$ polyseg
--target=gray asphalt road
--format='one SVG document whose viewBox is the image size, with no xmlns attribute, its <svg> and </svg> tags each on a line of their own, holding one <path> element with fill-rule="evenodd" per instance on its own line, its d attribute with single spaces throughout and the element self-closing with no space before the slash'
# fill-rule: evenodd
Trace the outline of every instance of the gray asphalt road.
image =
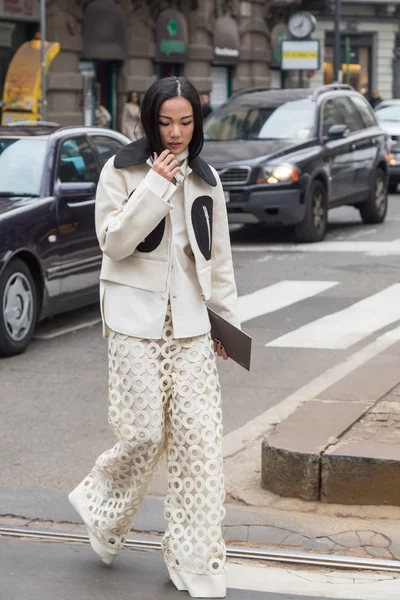
<svg viewBox="0 0 400 600">
<path fill-rule="evenodd" d="M 231 433 L 342 361 L 386 331 L 400 324 L 396 287 L 392 298 L 388 296 L 390 286 L 398 284 L 400 248 L 397 242 L 400 218 L 400 197 L 393 197 L 388 221 L 380 227 L 363 227 L 353 209 L 341 209 L 331 215 L 332 224 L 325 243 L 312 247 L 294 247 L 288 233 L 266 231 L 262 228 L 238 229 L 232 232 L 234 261 L 242 311 L 246 317 L 244 327 L 254 337 L 253 366 L 250 375 L 233 363 L 219 363 L 224 396 L 225 433 Z M 8 497 L 18 498 L 18 489 L 42 488 L 61 491 L 63 497 L 88 471 L 99 454 L 115 442 L 107 423 L 107 372 L 106 347 L 99 324 L 79 329 L 83 325 L 94 322 L 99 316 L 96 306 L 47 321 L 38 329 L 37 337 L 24 355 L 0 361 L 0 392 L 2 412 L 0 423 L 0 455 L 3 459 L 0 482 Z M 111 571 L 95 560 L 87 546 L 38 543 L 2 539 L 0 546 L 0 597 L 15 600 L 26 597 L 32 600 L 75 598 L 103 600 L 132 598 L 181 597 L 169 582 L 159 554 L 126 552 Z M 266 568 L 265 585 L 261 590 L 229 589 L 229 598 L 277 600 L 307 600 L 308 588 L 300 596 L 276 593 L 293 588 L 268 587 L 268 572 Z M 283 336 L 298 334 L 302 327 L 314 326 L 311 340 L 320 339 L 321 330 L 331 342 L 321 347 L 307 347 Z M 346 332 L 358 327 L 364 323 L 375 323 L 371 331 L 364 331 L 356 343 L 346 343 Z M 162 464 L 149 492 L 159 495 L 165 491 L 165 471 Z M 342 315 L 333 328 L 318 320 L 334 313 Z M 368 309 L 357 304 L 381 293 Z M 265 296 L 242 298 L 266 288 Z M 381 314 L 391 314 L 388 323 L 382 327 Z M 347 312 L 355 304 L 356 314 Z"/>
<path fill-rule="evenodd" d="M 346 348 L 332 349 L 266 346 L 288 333 L 327 315 L 350 307 L 355 303 L 398 283 L 400 255 L 382 255 L 382 243 L 397 240 L 400 217 L 400 196 L 393 196 L 388 220 L 381 226 L 362 226 L 356 210 L 344 208 L 331 213 L 331 225 L 327 240 L 314 252 L 301 247 L 293 248 L 289 233 L 265 231 L 261 228 L 234 231 L 232 235 L 235 267 L 239 294 L 243 296 L 283 281 L 329 283 L 330 288 L 293 303 L 290 297 L 285 299 L 289 305 L 247 321 L 243 326 L 254 338 L 252 373 L 248 373 L 233 363 L 219 363 L 224 395 L 225 433 L 229 433 L 276 404 L 371 340 L 377 332 Z M 106 346 L 99 324 L 50 339 L 36 339 L 25 354 L 0 362 L 0 390 L 2 406 L 2 417 L 0 427 L 0 455 L 8 458 L 2 464 L 1 483 L 26 487 L 47 487 L 68 491 L 84 476 L 97 456 L 115 442 L 107 423 L 107 377 Z M 73 313 L 43 324 L 38 331 L 38 336 L 56 335 L 65 327 L 93 320 L 98 314 L 96 306 L 86 310 Z M 152 493 L 163 493 L 165 483 L 161 469 L 151 489 Z M 373 257 L 359 247 L 360 243 L 377 252 Z M 277 294 L 267 290 L 268 298 Z M 381 310 L 387 310 L 383 298 Z"/>
<path fill-rule="evenodd" d="M 170 600 L 189 598 L 184 592 L 178 592 L 170 581 L 161 554 L 146 552 L 124 552 L 111 569 L 104 565 L 94 557 L 89 547 L 81 545 L 53 544 L 38 542 L 27 542 L 12 540 L 2 540 L 0 546 L 0 595 L 5 600 L 20 600 L 24 598 L 31 600 L 108 600 L 152 600 L 159 598 Z M 287 594 L 268 593 L 268 574 L 265 570 L 265 591 L 248 591 L 228 587 L 227 599 L 235 600 L 311 600 L 310 596 Z M 333 600 L 326 597 L 318 598 L 313 595 L 312 600 Z"/>
</svg>

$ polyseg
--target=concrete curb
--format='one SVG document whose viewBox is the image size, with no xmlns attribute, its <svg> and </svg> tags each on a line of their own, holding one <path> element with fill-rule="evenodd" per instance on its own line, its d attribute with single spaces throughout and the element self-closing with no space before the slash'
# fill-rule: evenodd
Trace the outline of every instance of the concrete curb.
<svg viewBox="0 0 400 600">
<path fill-rule="evenodd" d="M 273 433 L 264 438 L 262 445 L 261 479 L 263 487 L 280 496 L 298 498 L 305 500 L 339 504 L 400 506 L 400 384 L 393 388 L 393 382 L 398 383 L 398 360 L 389 364 L 389 377 L 378 376 L 383 363 L 380 357 L 371 360 L 350 376 L 324 392 L 321 398 L 316 398 L 299 407 L 290 417 L 278 424 Z M 369 389 L 354 394 L 355 382 L 368 381 L 371 377 L 373 381 L 373 393 Z"/>
</svg>

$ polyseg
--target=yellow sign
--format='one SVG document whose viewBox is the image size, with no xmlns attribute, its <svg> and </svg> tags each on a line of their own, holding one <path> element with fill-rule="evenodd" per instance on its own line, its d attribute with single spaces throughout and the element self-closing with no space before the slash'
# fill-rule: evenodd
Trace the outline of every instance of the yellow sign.
<svg viewBox="0 0 400 600">
<path fill-rule="evenodd" d="M 41 107 L 41 41 L 36 39 L 22 45 L 14 55 L 8 69 L 3 92 L 3 100 L 4 104 L 2 112 L 2 123 L 6 124 L 10 122 L 27 119 L 32 120 L 39 120 Z M 60 50 L 60 43 L 45 42 L 45 65 L 47 73 L 51 63 Z"/>
<path fill-rule="evenodd" d="M 288 59 L 317 59 L 318 57 L 318 52 L 314 51 L 284 51 L 283 54 L 283 58 Z"/>
<path fill-rule="evenodd" d="M 320 69 L 320 46 L 319 41 L 310 39 L 311 40 L 283 40 L 281 47 L 282 52 L 281 59 L 281 70 L 305 70 L 314 71 Z"/>
</svg>

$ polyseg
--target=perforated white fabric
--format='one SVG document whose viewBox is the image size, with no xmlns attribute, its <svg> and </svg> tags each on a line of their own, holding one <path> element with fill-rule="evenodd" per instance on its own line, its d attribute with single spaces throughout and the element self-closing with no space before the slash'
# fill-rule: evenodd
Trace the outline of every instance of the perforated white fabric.
<svg viewBox="0 0 400 600">
<path fill-rule="evenodd" d="M 168 466 L 168 491 L 165 503 L 165 516 L 168 522 L 162 545 L 165 562 L 171 567 L 198 574 L 225 572 L 225 545 L 222 537 L 221 522 L 225 514 L 223 504 L 225 496 L 222 466 L 222 417 L 220 388 L 213 345 L 209 334 L 184 340 L 174 340 L 170 309 L 168 309 L 162 339 L 156 341 L 144 340 L 110 332 L 109 340 L 110 396 L 109 422 L 119 441 L 114 447 L 101 455 L 88 477 L 84 480 L 87 504 L 91 516 L 89 527 L 98 538 L 110 548 L 121 549 L 136 512 L 143 498 L 162 453 L 166 450 Z"/>
</svg>

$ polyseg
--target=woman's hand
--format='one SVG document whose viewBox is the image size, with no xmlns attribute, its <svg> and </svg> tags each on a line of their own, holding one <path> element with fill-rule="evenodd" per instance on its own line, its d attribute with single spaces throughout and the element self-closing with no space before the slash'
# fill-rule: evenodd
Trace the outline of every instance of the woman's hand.
<svg viewBox="0 0 400 600">
<path fill-rule="evenodd" d="M 218 356 L 224 358 L 222 359 L 227 360 L 229 358 L 224 347 L 219 340 L 215 340 L 214 343 L 214 350 L 217 354 Z"/>
<path fill-rule="evenodd" d="M 171 182 L 176 174 L 180 169 L 179 163 L 175 159 L 174 155 L 168 150 L 164 150 L 159 156 L 154 152 L 154 160 L 152 165 L 152 169 L 160 175 L 166 179 Z"/>
</svg>

